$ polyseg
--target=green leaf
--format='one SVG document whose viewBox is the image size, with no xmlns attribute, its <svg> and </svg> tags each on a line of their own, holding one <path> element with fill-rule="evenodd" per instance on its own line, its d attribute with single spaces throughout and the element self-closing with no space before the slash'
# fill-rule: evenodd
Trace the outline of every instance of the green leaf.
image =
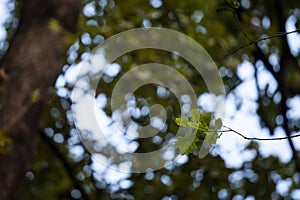
<svg viewBox="0 0 300 200">
<path fill-rule="evenodd" d="M 62 27 L 60 26 L 59 21 L 53 18 L 51 18 L 48 23 L 48 27 L 52 30 L 56 32 L 61 32 L 62 31 Z"/>
<path fill-rule="evenodd" d="M 40 88 L 39 90 L 38 88 L 34 90 L 31 94 L 30 103 L 32 103 L 33 104 L 38 102 L 41 98 L 41 93 Z"/>
<path fill-rule="evenodd" d="M 210 144 L 213 145 L 211 144 L 216 144 L 216 142 L 218 138 L 218 134 L 216 132 L 212 131 L 208 132 L 207 131 L 207 136 L 205 138 L 204 143 Z"/>
<path fill-rule="evenodd" d="M 181 154 L 188 154 L 192 152 L 199 147 L 197 147 L 197 142 L 199 141 L 199 137 L 198 139 L 197 134 L 207 134 L 203 143 L 203 145 L 205 145 L 208 147 L 204 149 L 208 149 L 214 144 L 215 144 L 218 138 L 218 134 L 217 133 L 213 131 L 209 131 L 208 125 L 210 120 L 209 115 L 206 115 L 206 113 L 201 113 L 199 109 L 192 109 L 190 113 L 191 119 L 190 119 L 186 117 L 176 118 L 175 121 L 177 125 L 195 129 L 196 130 L 195 132 L 186 134 L 177 138 L 177 140 L 174 145 L 175 147 L 179 148 Z M 219 130 L 220 129 L 221 129 L 223 124 L 221 118 L 217 118 L 219 119 L 215 119 L 215 129 Z M 206 153 L 204 152 L 203 156 Z"/>
<path fill-rule="evenodd" d="M 180 152 L 180 154 L 188 154 L 190 153 L 197 148 L 197 143 L 199 140 L 196 136 L 196 132 L 192 132 L 194 133 L 188 133 L 182 136 L 178 136 L 177 140 L 173 146 L 179 148 Z"/>
<path fill-rule="evenodd" d="M 208 125 L 202 122 L 199 122 L 198 125 L 197 131 L 198 130 L 206 134 L 206 133 L 208 130 Z"/>
<path fill-rule="evenodd" d="M 191 121 L 189 122 L 188 123 L 188 127 L 196 129 L 198 129 L 199 123 Z"/>
<path fill-rule="evenodd" d="M 215 127 L 217 130 L 221 129 L 223 125 L 222 120 L 223 119 L 219 118 L 215 120 Z"/>
<path fill-rule="evenodd" d="M 10 143 L 12 142 L 11 137 L 10 139 L 7 135 L 7 130 L 3 128 L 0 128 L 0 154 L 4 154 L 8 153 L 8 148 L 7 148 Z"/>
<path fill-rule="evenodd" d="M 175 123 L 180 126 L 189 127 L 188 122 L 188 118 L 186 117 L 180 117 L 182 118 L 177 118 L 175 119 Z"/>
<path fill-rule="evenodd" d="M 181 118 L 175 118 L 175 123 L 179 126 L 181 126 Z"/>
<path fill-rule="evenodd" d="M 175 119 L 175 123 L 180 126 L 191 128 L 198 130 L 205 133 L 208 129 L 208 126 L 206 120 L 207 116 L 201 114 L 200 110 L 196 109 L 192 109 L 190 113 L 191 116 L 191 120 L 190 120 L 186 117 L 177 118 Z M 201 120 L 202 117 L 205 120 Z"/>
<path fill-rule="evenodd" d="M 193 122 L 198 122 L 200 120 L 200 116 L 201 114 L 199 110 L 200 109 L 192 109 L 190 112 L 191 117 Z"/>
<path fill-rule="evenodd" d="M 215 132 L 211 131 L 207 133 L 207 136 L 206 136 L 200 149 L 198 155 L 199 158 L 202 158 L 208 154 L 210 150 L 213 145 L 214 144 L 215 144 L 218 138 L 218 134 Z"/>
</svg>

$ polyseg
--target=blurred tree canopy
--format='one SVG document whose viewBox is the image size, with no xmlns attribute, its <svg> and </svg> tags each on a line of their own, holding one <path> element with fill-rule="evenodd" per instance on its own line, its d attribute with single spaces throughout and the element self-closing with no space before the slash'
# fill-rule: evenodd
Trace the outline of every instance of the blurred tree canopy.
<svg viewBox="0 0 300 200">
<path fill-rule="evenodd" d="M 201 44 L 211 56 L 217 65 L 225 85 L 226 93 L 234 96 L 237 111 L 245 105 L 235 90 L 245 81 L 238 75 L 239 64 L 246 61 L 253 66 L 257 96 L 251 100 L 255 106 L 250 113 L 259 117 L 261 127 L 267 129 L 271 136 L 280 128 L 288 137 L 300 131 L 300 116 L 292 108 L 292 102 L 299 100 L 300 86 L 300 48 L 292 47 L 293 40 L 292 35 L 299 38 L 300 20 L 300 2 L 292 0 L 257 1 L 243 0 L 209 0 L 203 1 L 183 0 L 87 0 L 83 1 L 75 0 L 21 0 L 10 2 L 12 12 L 6 23 L 7 37 L 1 42 L 0 83 L 0 199 L 177 199 L 300 199 L 300 154 L 294 143 L 298 138 L 288 140 L 292 158 L 288 163 L 282 163 L 276 156 L 262 157 L 256 142 L 251 142 L 246 148 L 254 154 L 253 159 L 245 162 L 238 168 L 228 168 L 216 150 L 206 157 L 199 159 L 196 152 L 183 157 L 182 161 L 155 171 L 144 173 L 115 173 L 108 167 L 103 169 L 95 164 L 96 156 L 102 156 L 112 160 L 111 164 L 120 168 L 122 164 L 111 155 L 112 146 L 102 147 L 103 154 L 91 154 L 82 143 L 75 127 L 71 109 L 71 92 L 74 86 L 74 80 L 70 75 L 70 71 L 106 39 L 125 30 L 142 27 L 164 27 L 186 34 Z M 176 54 L 160 50 L 145 49 L 126 54 L 116 60 L 121 68 L 116 75 L 105 74 L 101 79 L 97 88 L 96 98 L 107 101 L 101 108 L 109 117 L 114 111 L 108 106 L 113 89 L 118 79 L 129 70 L 144 63 L 161 63 L 173 67 L 188 79 L 198 96 L 206 92 L 207 88 L 203 80 L 188 62 Z M 172 138 L 178 129 L 174 119 L 180 115 L 180 107 L 175 95 L 170 90 L 166 96 L 159 95 L 158 91 L 165 88 L 148 84 L 136 90 L 134 100 L 138 109 L 156 104 L 162 105 L 167 111 L 166 126 L 155 136 L 149 139 L 135 139 L 137 147 L 134 152 L 148 152 L 161 147 Z M 259 74 L 262 70 L 272 76 L 275 81 L 260 85 Z M 149 115 L 135 118 L 135 122 L 141 124 L 149 124 Z M 286 188 L 284 194 L 277 189 L 282 182 Z M 294 34 L 285 34 L 296 29 Z M 89 141 L 93 146 L 96 141 Z"/>
</svg>

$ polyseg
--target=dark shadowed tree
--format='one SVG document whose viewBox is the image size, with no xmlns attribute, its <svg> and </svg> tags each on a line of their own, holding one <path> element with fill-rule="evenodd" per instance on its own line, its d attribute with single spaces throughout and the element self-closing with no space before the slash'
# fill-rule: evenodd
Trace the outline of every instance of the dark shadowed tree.
<svg viewBox="0 0 300 200">
<path fill-rule="evenodd" d="M 20 187 L 24 182 L 25 172 L 31 168 L 37 152 L 37 145 L 39 138 L 38 134 L 41 129 L 39 119 L 45 105 L 53 93 L 53 86 L 58 75 L 65 61 L 65 38 L 64 31 L 76 31 L 78 17 L 80 12 L 81 4 L 81 0 L 68 0 L 64 1 L 54 0 L 45 1 L 37 0 L 16 1 L 19 9 L 19 24 L 12 38 L 8 51 L 1 61 L 1 68 L 2 74 L 1 78 L 0 113 L 0 123 L 1 131 L 7 133 L 13 142 L 7 146 L 8 154 L 0 154 L 0 174 L 1 178 L 0 185 L 0 199 L 15 199 Z M 49 22 L 50 19 L 58 21 L 62 28 L 61 30 L 50 29 Z"/>
</svg>

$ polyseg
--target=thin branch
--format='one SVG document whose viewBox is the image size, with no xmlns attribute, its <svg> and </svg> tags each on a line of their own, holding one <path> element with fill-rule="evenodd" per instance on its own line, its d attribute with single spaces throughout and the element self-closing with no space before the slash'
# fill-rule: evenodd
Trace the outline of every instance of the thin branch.
<svg viewBox="0 0 300 200">
<path fill-rule="evenodd" d="M 280 140 L 289 139 L 293 138 L 300 137 L 300 133 L 298 134 L 294 134 L 296 135 L 282 137 L 268 138 L 262 138 L 252 137 L 248 137 L 237 131 L 236 131 L 229 127 L 225 126 L 222 126 L 228 130 L 223 130 L 217 131 L 221 133 L 227 132 L 231 132 L 235 133 L 245 139 L 248 140 L 255 141 L 253 140 L 260 141 L 267 141 Z"/>
<path fill-rule="evenodd" d="M 233 14 L 235 20 L 238 27 L 244 36 L 246 38 L 250 41 L 252 42 L 253 40 L 247 33 L 243 28 L 240 22 L 239 18 L 237 14 L 237 8 L 239 7 L 236 7 L 233 5 L 227 2 L 224 2 L 222 7 L 219 7 L 217 10 L 217 12 L 224 11 L 228 11 Z"/>
<path fill-rule="evenodd" d="M 288 32 L 279 32 L 275 34 L 268 37 L 266 37 L 258 39 L 251 41 L 250 42 L 239 47 L 232 50 L 224 56 L 224 58 L 229 56 L 238 51 L 245 48 L 246 47 L 251 45 L 256 44 L 259 42 L 270 39 L 278 37 L 282 37 L 287 35 L 290 34 L 300 32 L 300 29 L 296 29 L 296 30 Z"/>
<path fill-rule="evenodd" d="M 247 38 L 250 42 L 254 42 L 254 41 L 246 32 L 243 28 L 237 15 L 236 10 L 234 10 L 234 13 L 233 11 L 235 19 L 238 26 L 240 30 L 243 34 L 245 38 Z"/>
<path fill-rule="evenodd" d="M 69 162 L 65 156 L 55 144 L 52 140 L 52 139 L 45 135 L 45 133 L 41 130 L 40 129 L 39 133 L 41 137 L 52 150 L 56 155 L 63 165 L 75 187 L 80 191 L 83 198 L 83 199 L 88 200 L 92 200 L 93 198 L 87 193 L 82 184 L 77 178 L 76 176 L 76 172 L 74 171 L 73 167 L 70 162 Z"/>
</svg>

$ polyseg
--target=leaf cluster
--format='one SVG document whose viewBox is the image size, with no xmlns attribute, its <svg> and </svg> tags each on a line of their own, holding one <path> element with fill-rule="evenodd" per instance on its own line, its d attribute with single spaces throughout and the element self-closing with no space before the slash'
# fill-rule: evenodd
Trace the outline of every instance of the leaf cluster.
<svg viewBox="0 0 300 200">
<path fill-rule="evenodd" d="M 187 133 L 183 135 L 177 137 L 177 141 L 175 142 L 174 146 L 178 148 L 181 154 L 187 154 L 191 153 L 198 148 L 198 144 L 201 138 L 205 135 L 205 139 L 204 139 L 203 143 L 207 144 L 210 146 L 216 143 L 217 140 L 219 136 L 217 132 L 217 131 L 221 129 L 223 125 L 222 120 L 219 118 L 212 120 L 211 120 L 213 123 L 210 122 L 210 120 L 207 120 L 207 115 L 206 113 L 202 113 L 199 109 L 192 109 L 190 112 L 190 117 L 186 117 L 184 116 L 180 118 L 175 118 L 175 123 L 179 126 L 193 129 L 192 133 Z"/>
</svg>

